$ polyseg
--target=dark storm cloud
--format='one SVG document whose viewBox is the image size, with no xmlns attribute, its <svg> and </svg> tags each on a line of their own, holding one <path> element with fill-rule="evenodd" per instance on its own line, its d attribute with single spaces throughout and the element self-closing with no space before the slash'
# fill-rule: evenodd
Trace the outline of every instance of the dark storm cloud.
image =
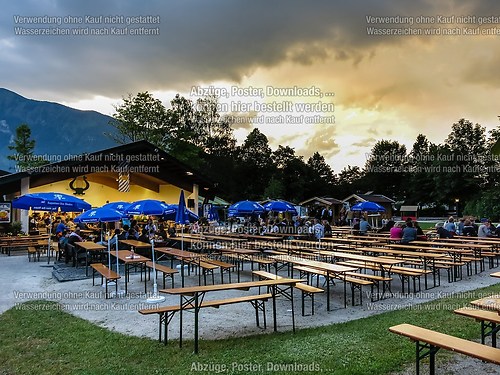
<svg viewBox="0 0 500 375">
<path fill-rule="evenodd" d="M 423 4 L 428 9 L 433 6 L 427 1 L 396 3 L 387 0 L 378 2 L 318 1 L 243 1 L 200 0 L 186 1 L 88 1 L 84 2 L 19 0 L 4 5 L 0 19 L 0 45 L 3 51 L 0 61 L 0 80 L 4 86 L 24 94 L 42 94 L 52 99 L 71 100 L 98 95 L 116 97 L 144 90 L 185 90 L 194 83 L 222 80 L 238 82 L 259 67 L 271 67 L 285 61 L 308 65 L 331 56 L 340 60 L 352 59 L 355 64 L 374 52 L 368 48 L 390 40 L 385 38 L 366 38 L 366 15 L 381 16 L 403 14 L 418 14 Z M 160 28 L 159 36 L 14 36 L 14 20 L 15 15 L 28 16 L 116 16 L 160 15 L 161 25 L 141 25 Z M 81 26 L 98 27 L 110 27 L 114 25 L 87 25 Z M 391 39 L 390 43 L 397 43 L 397 39 Z"/>
</svg>

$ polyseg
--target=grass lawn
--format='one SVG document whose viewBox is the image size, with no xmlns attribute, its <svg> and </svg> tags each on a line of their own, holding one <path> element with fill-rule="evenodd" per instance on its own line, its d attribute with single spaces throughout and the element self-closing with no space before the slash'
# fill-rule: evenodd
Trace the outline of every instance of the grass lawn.
<svg viewBox="0 0 500 375">
<path fill-rule="evenodd" d="M 171 341 L 167 347 L 151 339 L 132 337 L 106 330 L 60 310 L 57 303 L 42 301 L 33 301 L 18 306 L 0 315 L 0 374 L 207 374 L 211 373 L 244 374 L 272 373 L 277 374 L 305 373 L 350 374 L 384 374 L 402 369 L 414 362 L 415 346 L 408 339 L 388 332 L 389 327 L 396 324 L 407 322 L 468 339 L 476 340 L 480 339 L 480 325 L 473 320 L 453 314 L 451 310 L 467 305 L 469 301 L 500 291 L 496 285 L 474 291 L 446 297 L 435 301 L 354 321 L 317 328 L 300 330 L 296 333 L 274 333 L 212 341 L 200 341 L 200 355 L 193 355 L 193 342 L 185 342 L 183 348 L 179 348 L 177 341 Z M 437 357 L 439 361 L 451 356 L 450 352 L 440 351 Z M 372 306 L 392 308 L 388 301 L 379 301 Z"/>
</svg>

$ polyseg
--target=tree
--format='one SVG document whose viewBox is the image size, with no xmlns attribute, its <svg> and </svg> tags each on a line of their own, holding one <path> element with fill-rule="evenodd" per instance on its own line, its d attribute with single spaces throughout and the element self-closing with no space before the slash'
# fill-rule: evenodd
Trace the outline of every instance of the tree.
<svg viewBox="0 0 500 375">
<path fill-rule="evenodd" d="M 437 158 L 435 154 L 436 146 L 429 141 L 425 135 L 419 133 L 413 145 L 408 158 L 408 170 L 409 170 L 407 187 L 408 191 L 407 197 L 405 200 L 405 204 L 428 204 L 433 202 L 435 183 L 433 176 L 436 169 L 435 164 Z"/>
<path fill-rule="evenodd" d="M 12 155 L 7 156 L 8 159 L 16 162 L 16 171 L 26 171 L 32 168 L 45 164 L 47 162 L 41 157 L 34 155 L 35 144 L 35 140 L 31 139 L 31 130 L 28 124 L 23 123 L 16 128 L 16 136 L 14 139 L 14 145 L 8 145 L 9 149 L 16 152 Z"/>
<path fill-rule="evenodd" d="M 237 150 L 237 170 L 234 177 L 239 181 L 239 195 L 248 199 L 258 199 L 262 198 L 265 189 L 268 185 L 274 169 L 272 157 L 272 151 L 269 145 L 267 137 L 256 128 L 250 132 L 241 146 Z"/>
<path fill-rule="evenodd" d="M 233 134 L 232 121 L 229 116 L 221 116 L 219 112 L 219 106 L 218 96 L 210 95 L 203 98 L 199 98 L 196 102 L 194 115 L 197 132 L 199 133 L 199 145 L 207 153 L 215 155 L 224 155 L 228 152 L 233 152 L 236 145 L 236 141 Z"/>
<path fill-rule="evenodd" d="M 283 189 L 283 192 L 281 196 L 268 196 L 271 198 L 281 198 L 295 202 L 302 200 L 305 194 L 308 194 L 306 188 L 309 183 L 308 178 L 308 167 L 304 162 L 302 156 L 297 156 L 294 149 L 288 146 L 279 145 L 277 149 L 272 154 L 275 170 L 272 174 L 272 178 L 270 184 L 277 180 L 280 182 Z"/>
<path fill-rule="evenodd" d="M 336 182 L 336 178 L 334 173 L 331 167 L 326 162 L 323 156 L 318 152 L 316 152 L 308 159 L 307 164 L 309 171 L 309 176 L 308 180 L 315 191 L 314 195 L 322 196 L 326 195 L 331 196 L 334 191 Z"/>
<path fill-rule="evenodd" d="M 384 194 L 397 200 L 404 200 L 406 197 L 406 188 L 405 183 L 408 173 L 408 161 L 406 146 L 400 144 L 396 141 L 381 140 L 376 143 L 372 149 L 370 156 L 365 164 L 364 184 L 370 188 L 368 189 L 379 193 Z"/>
<path fill-rule="evenodd" d="M 461 118 L 458 122 L 453 124 L 451 132 L 446 139 L 442 150 L 442 154 L 437 156 L 442 160 L 440 176 L 438 176 L 442 183 L 438 184 L 442 192 L 446 194 L 451 202 L 458 198 L 461 202 L 465 202 L 472 197 L 478 192 L 478 187 L 484 188 L 487 181 L 487 177 L 485 167 L 485 162 L 487 151 L 485 128 Z"/>
<path fill-rule="evenodd" d="M 118 130 L 118 133 L 107 133 L 114 141 L 120 144 L 142 140 L 146 140 L 164 149 L 163 135 L 166 133 L 167 117 L 167 113 L 165 108 L 160 100 L 154 98 L 148 91 L 137 94 L 134 98 L 130 93 L 123 101 L 123 105 L 115 106 L 115 113 L 109 124 Z"/>
<path fill-rule="evenodd" d="M 340 197 L 344 197 L 354 192 L 359 192 L 356 186 L 358 186 L 363 176 L 363 172 L 361 171 L 360 167 L 356 166 L 352 166 L 348 165 L 349 166 L 343 168 L 340 172 L 337 177 L 338 183 L 338 192 Z"/>
</svg>

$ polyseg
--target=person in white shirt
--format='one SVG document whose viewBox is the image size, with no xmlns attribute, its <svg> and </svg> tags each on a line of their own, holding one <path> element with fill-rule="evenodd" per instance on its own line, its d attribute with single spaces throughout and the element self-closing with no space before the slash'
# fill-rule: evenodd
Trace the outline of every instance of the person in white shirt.
<svg viewBox="0 0 500 375">
<path fill-rule="evenodd" d="M 315 219 L 314 221 L 313 230 L 314 236 L 319 242 L 324 236 L 324 226 L 320 223 L 318 219 Z"/>
<path fill-rule="evenodd" d="M 491 235 L 491 230 L 490 232 L 491 225 L 491 221 L 488 220 L 481 225 L 480 226 L 478 230 L 478 238 L 483 238 L 490 237 Z"/>
</svg>

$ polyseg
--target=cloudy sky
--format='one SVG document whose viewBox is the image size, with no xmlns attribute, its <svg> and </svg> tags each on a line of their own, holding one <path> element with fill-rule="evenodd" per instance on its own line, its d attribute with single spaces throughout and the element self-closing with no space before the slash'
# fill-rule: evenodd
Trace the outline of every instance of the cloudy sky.
<svg viewBox="0 0 500 375">
<path fill-rule="evenodd" d="M 255 126 L 267 135 L 274 149 L 280 144 L 294 147 L 297 153 L 306 157 L 319 150 L 338 173 L 346 164 L 363 165 L 370 148 L 380 139 L 398 140 L 410 147 L 420 132 L 438 144 L 446 138 L 453 123 L 463 117 L 491 129 L 498 125 L 500 86 L 500 4 L 496 1 L 376 1 L 214 0 L 142 0 L 74 1 L 52 0 L 1 0 L 0 29 L 0 85 L 29 98 L 59 102 L 76 108 L 93 109 L 109 115 L 124 96 L 148 90 L 167 104 L 177 92 L 196 101 L 198 93 L 193 88 L 213 88 L 226 95 L 221 99 L 222 109 L 237 115 L 236 135 L 241 141 Z M 70 32 L 66 35 L 21 35 L 33 32 Z M 369 35 L 400 32 L 405 35 Z M 98 31 L 104 35 L 84 35 Z M 478 31 L 480 21 L 479 35 L 467 35 Z M 83 35 L 70 35 L 79 30 Z M 438 35 L 425 35 L 430 30 Z M 153 35 L 132 35 L 143 32 Z"/>
</svg>

